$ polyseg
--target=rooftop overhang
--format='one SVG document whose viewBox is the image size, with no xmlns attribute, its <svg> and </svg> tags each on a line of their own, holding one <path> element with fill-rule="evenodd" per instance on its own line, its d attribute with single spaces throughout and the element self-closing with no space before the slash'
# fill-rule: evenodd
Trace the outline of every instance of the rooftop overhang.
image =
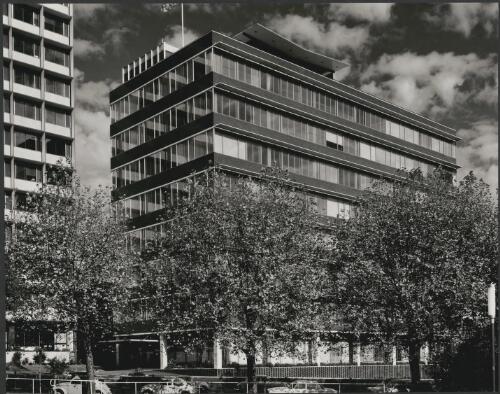
<svg viewBox="0 0 500 394">
<path fill-rule="evenodd" d="M 300 65 L 313 70 L 322 74 L 334 73 L 350 65 L 348 64 L 319 53 L 313 52 L 289 40 L 260 24 L 254 24 L 234 36 L 233 38 L 266 51 L 285 58 Z"/>
</svg>

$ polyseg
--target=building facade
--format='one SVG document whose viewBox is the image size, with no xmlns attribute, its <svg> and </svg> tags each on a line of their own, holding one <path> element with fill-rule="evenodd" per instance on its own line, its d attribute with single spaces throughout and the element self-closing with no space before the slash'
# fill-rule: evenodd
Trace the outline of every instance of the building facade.
<svg viewBox="0 0 500 394">
<path fill-rule="evenodd" d="M 129 242 L 132 247 L 140 247 L 157 232 L 162 232 L 161 209 L 189 193 L 186 180 L 192 173 L 216 166 L 229 174 L 257 175 L 263 166 L 275 164 L 289 171 L 293 179 L 303 185 L 323 215 L 334 217 L 348 217 L 355 199 L 373 180 L 382 177 L 396 180 L 400 168 L 412 169 L 419 166 L 424 174 L 439 166 L 454 174 L 457 168 L 455 155 L 458 138 L 455 130 L 335 80 L 335 72 L 349 65 L 323 55 L 308 51 L 257 23 L 232 37 L 213 31 L 180 49 L 167 52 L 157 49 L 122 69 L 122 84 L 110 92 L 113 194 L 122 215 L 130 220 Z M 329 362 L 353 360 L 353 350 L 347 349 L 336 358 L 332 355 Z M 215 360 L 219 351 L 209 349 Z M 226 362 L 239 362 L 227 355 Z M 120 333 L 120 338 L 126 338 L 131 333 Z"/>
<path fill-rule="evenodd" d="M 27 193 L 35 192 L 40 182 L 45 182 L 52 166 L 74 160 L 74 130 L 72 113 L 74 106 L 73 25 L 73 6 L 67 3 L 59 4 L 3 4 L 3 86 L 5 220 L 8 240 L 10 233 L 9 223 L 17 214 L 21 214 Z M 14 350 L 23 351 L 23 357 L 32 360 L 35 347 L 42 347 L 49 357 L 71 359 L 73 351 L 72 333 L 54 332 L 53 323 L 46 322 L 36 328 L 8 323 L 6 337 L 8 362 Z"/>
</svg>

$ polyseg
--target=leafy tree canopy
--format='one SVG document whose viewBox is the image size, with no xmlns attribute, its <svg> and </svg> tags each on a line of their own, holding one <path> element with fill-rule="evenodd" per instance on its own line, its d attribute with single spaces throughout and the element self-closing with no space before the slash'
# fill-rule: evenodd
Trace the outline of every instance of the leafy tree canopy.
<svg viewBox="0 0 500 394">
<path fill-rule="evenodd" d="M 297 343 L 311 337 L 318 309 L 317 300 L 325 284 L 325 257 L 331 242 L 318 227 L 318 217 L 311 209 L 302 191 L 291 186 L 285 174 L 278 169 L 269 169 L 257 180 L 241 178 L 229 179 L 218 172 L 211 171 L 191 185 L 191 196 L 166 213 L 167 223 L 165 233 L 157 246 L 149 251 L 149 258 L 155 256 L 155 263 L 147 266 L 145 280 L 145 293 L 157 301 L 154 307 L 158 329 L 170 333 L 170 340 L 193 346 L 204 343 L 216 337 L 221 343 L 245 354 L 247 358 L 249 381 L 253 381 L 256 352 L 279 352 L 294 350 Z"/>
<path fill-rule="evenodd" d="M 424 179 L 418 169 L 408 173 L 402 172 L 402 179 L 390 184 L 380 181 L 360 199 L 356 216 L 338 226 L 337 243 L 330 267 L 332 282 L 335 287 L 331 292 L 347 321 L 359 332 L 369 332 L 377 334 L 381 340 L 392 342 L 397 338 L 409 349 L 412 377 L 418 381 L 419 348 L 426 342 L 431 344 L 444 343 L 451 338 L 465 335 L 473 328 L 488 324 L 486 291 L 490 283 L 496 282 L 498 249 L 497 234 L 497 207 L 486 184 L 479 180 L 471 173 L 454 186 L 445 172 L 437 171 Z"/>
<path fill-rule="evenodd" d="M 17 211 L 13 219 L 13 236 L 7 247 L 7 308 L 15 320 L 54 320 L 65 322 L 83 338 L 89 373 L 93 373 L 92 351 L 97 341 L 111 329 L 112 311 L 126 299 L 130 285 L 130 277 L 134 256 L 127 252 L 124 234 L 125 229 L 112 212 L 110 202 L 110 190 L 103 188 L 92 190 L 81 185 L 73 170 L 61 167 L 52 169 L 50 184 L 43 184 L 36 193 L 28 197 L 25 211 Z"/>
</svg>

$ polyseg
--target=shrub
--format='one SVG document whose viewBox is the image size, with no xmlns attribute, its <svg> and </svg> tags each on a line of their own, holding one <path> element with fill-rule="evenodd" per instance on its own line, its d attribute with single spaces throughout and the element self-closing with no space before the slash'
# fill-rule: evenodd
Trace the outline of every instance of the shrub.
<svg viewBox="0 0 500 394">
<path fill-rule="evenodd" d="M 67 369 L 69 365 L 67 362 L 61 359 L 54 357 L 48 361 L 48 363 L 50 367 L 51 374 L 56 375 L 62 375 Z"/>
<path fill-rule="evenodd" d="M 21 362 L 22 354 L 20 351 L 15 351 L 13 354 L 12 358 L 11 363 L 16 366 L 21 366 Z"/>
<path fill-rule="evenodd" d="M 42 348 L 38 347 L 35 350 L 36 353 L 35 354 L 33 358 L 35 364 L 43 364 L 46 360 L 46 355 Z"/>
</svg>

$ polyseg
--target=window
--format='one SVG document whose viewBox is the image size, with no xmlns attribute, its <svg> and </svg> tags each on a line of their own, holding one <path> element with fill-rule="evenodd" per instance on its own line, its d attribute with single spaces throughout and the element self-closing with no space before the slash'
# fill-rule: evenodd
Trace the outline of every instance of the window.
<svg viewBox="0 0 500 394">
<path fill-rule="evenodd" d="M 15 130 L 14 134 L 15 138 L 14 143 L 16 147 L 26 149 L 37 151 L 41 151 L 41 137 L 39 134 L 20 130 Z"/>
<path fill-rule="evenodd" d="M 40 327 L 33 327 L 26 325 L 22 327 L 16 326 L 15 333 L 15 346 L 26 347 L 35 347 L 39 346 L 45 350 L 54 350 L 54 333 L 50 330 Z"/>
<path fill-rule="evenodd" d="M 55 155 L 62 156 L 69 158 L 71 157 L 71 142 L 67 140 L 51 136 L 46 136 L 46 153 Z"/>
<path fill-rule="evenodd" d="M 4 113 L 10 113 L 10 97 L 6 96 L 4 96 L 3 103 L 3 107 Z"/>
<path fill-rule="evenodd" d="M 45 14 L 45 20 L 44 25 L 45 29 L 62 35 L 67 37 L 68 35 L 69 37 L 69 24 L 63 20 L 60 19 L 51 15 Z"/>
<path fill-rule="evenodd" d="M 3 80 L 9 82 L 10 80 L 10 69 L 9 65 L 4 63 L 3 66 Z"/>
<path fill-rule="evenodd" d="M 14 110 L 16 115 L 25 117 L 30 118 L 36 120 L 40 120 L 40 108 L 39 104 L 19 99 L 15 99 L 14 104 Z"/>
<path fill-rule="evenodd" d="M 10 146 L 11 142 L 11 135 L 10 128 L 8 126 L 4 126 L 4 144 Z"/>
<path fill-rule="evenodd" d="M 14 79 L 15 83 L 21 84 L 35 89 L 40 89 L 40 75 L 36 72 L 32 71 L 32 70 L 19 67 L 14 67 Z"/>
<path fill-rule="evenodd" d="M 67 113 L 63 110 L 54 108 L 51 108 L 47 106 L 46 109 L 46 122 L 64 127 L 70 127 L 71 123 L 71 115 Z"/>
<path fill-rule="evenodd" d="M 46 45 L 45 48 L 45 60 L 54 63 L 67 67 L 69 67 L 69 54 L 62 49 L 57 48 Z"/>
<path fill-rule="evenodd" d="M 14 43 L 14 51 L 15 51 L 31 56 L 38 58 L 40 54 L 40 48 L 39 41 L 34 40 L 26 37 L 16 35 L 13 37 Z"/>
<path fill-rule="evenodd" d="M 11 177 L 11 160 L 9 159 L 5 159 L 4 162 L 4 176 L 7 177 Z"/>
<path fill-rule="evenodd" d="M 31 181 L 36 182 L 41 182 L 42 179 L 41 174 L 42 174 L 41 165 L 38 165 L 26 162 L 20 161 L 15 161 L 15 169 L 16 179 Z"/>
<path fill-rule="evenodd" d="M 69 82 L 49 76 L 46 76 L 45 80 L 46 90 L 47 92 L 65 97 L 70 97 L 70 91 L 71 87 Z"/>
<path fill-rule="evenodd" d="M 3 48 L 8 49 L 9 47 L 9 35 L 8 31 L 3 31 Z"/>
<path fill-rule="evenodd" d="M 26 5 L 22 4 L 14 4 L 14 10 L 13 17 L 26 23 L 33 24 L 31 25 L 39 26 L 40 21 L 39 20 L 39 14 L 38 10 Z"/>
</svg>

